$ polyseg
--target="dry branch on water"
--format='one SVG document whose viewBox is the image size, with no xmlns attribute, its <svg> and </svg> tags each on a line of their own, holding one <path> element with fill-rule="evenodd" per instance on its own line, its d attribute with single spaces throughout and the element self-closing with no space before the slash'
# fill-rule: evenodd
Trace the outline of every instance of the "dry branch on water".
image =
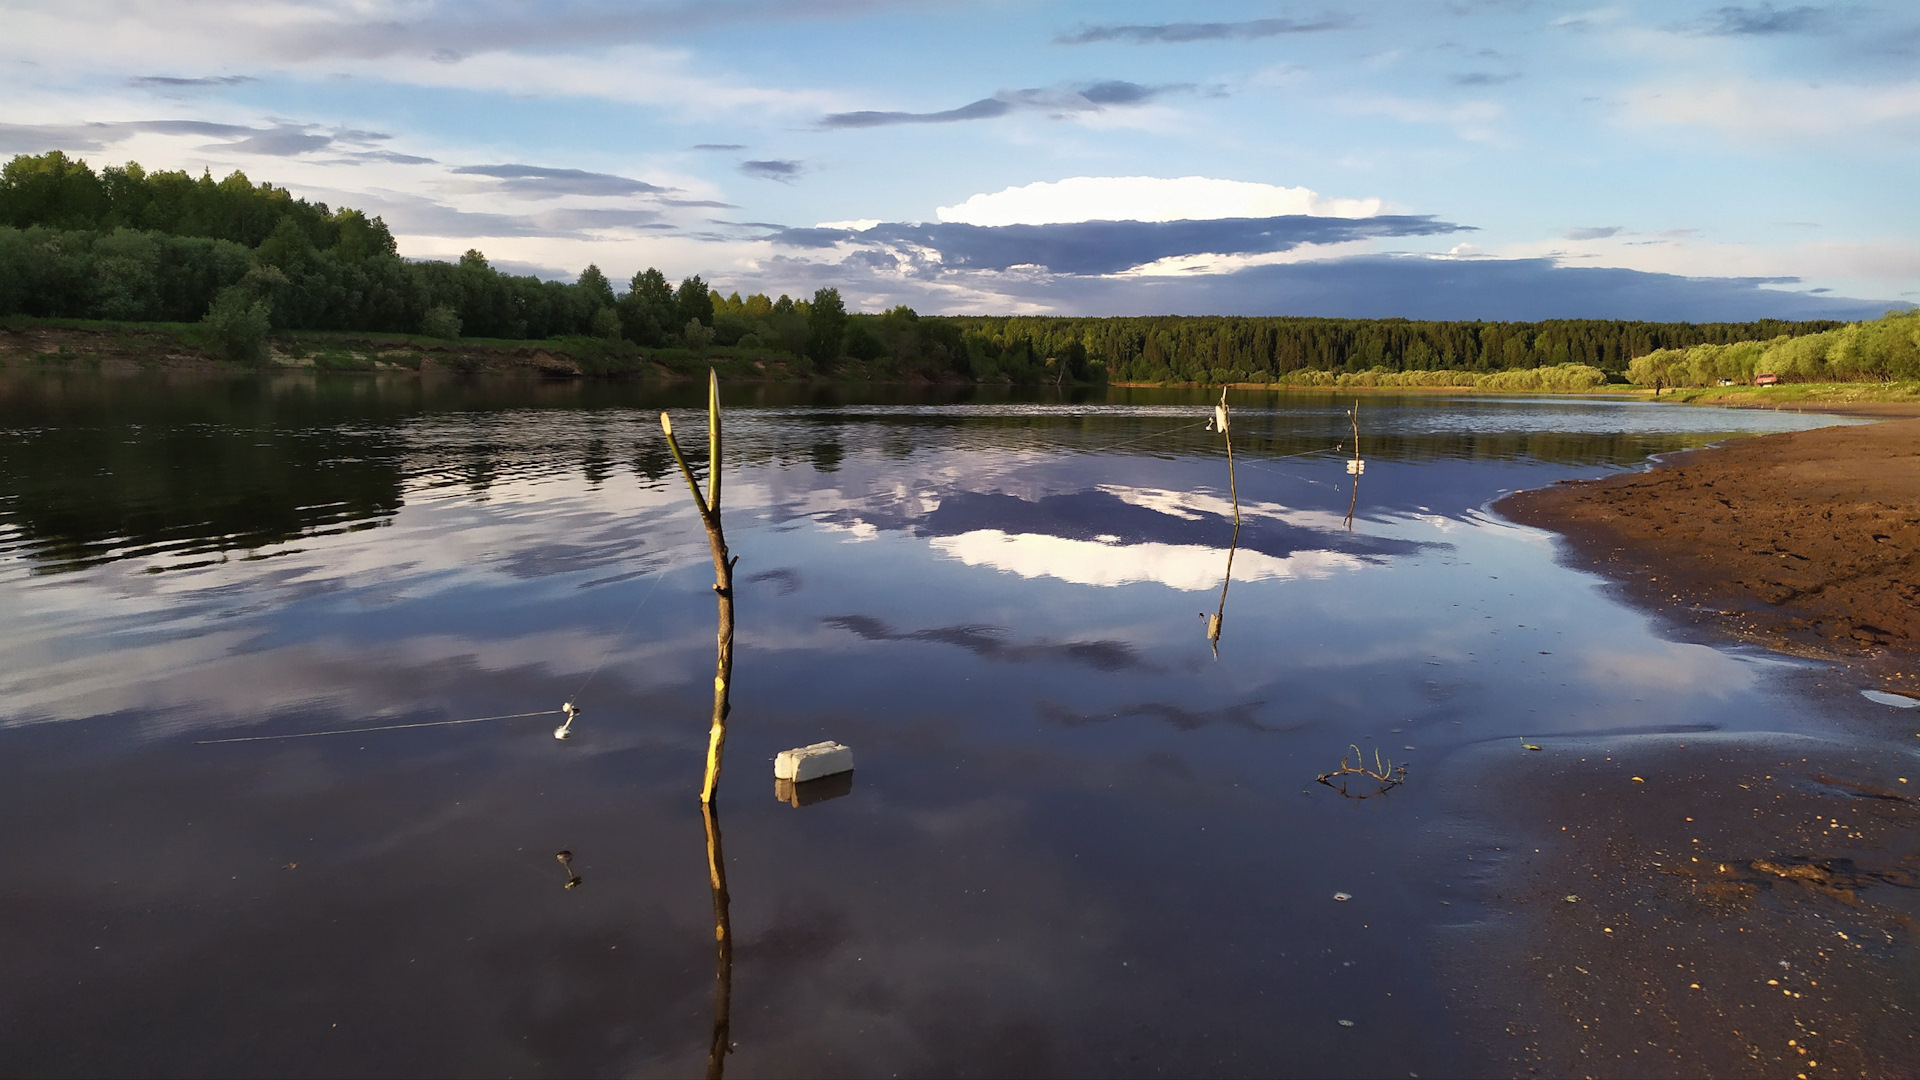
<svg viewBox="0 0 1920 1080">
<path fill-rule="evenodd" d="M 1364 799 L 1385 793 L 1405 782 L 1406 766 L 1395 766 L 1390 759 L 1384 759 L 1376 747 L 1372 768 L 1368 768 L 1365 756 L 1356 745 L 1350 744 L 1352 759 L 1358 764 L 1350 764 L 1349 757 L 1344 754 L 1337 769 L 1317 776 L 1316 781 L 1333 788 L 1349 798 Z M 1373 790 L 1358 794 L 1349 790 L 1349 782 L 1378 786 Z"/>
</svg>

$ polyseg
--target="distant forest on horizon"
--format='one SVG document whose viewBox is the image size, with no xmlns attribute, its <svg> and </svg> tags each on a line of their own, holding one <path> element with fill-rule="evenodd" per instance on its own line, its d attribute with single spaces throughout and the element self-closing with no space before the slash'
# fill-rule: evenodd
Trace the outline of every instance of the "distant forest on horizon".
<svg viewBox="0 0 1920 1080">
<path fill-rule="evenodd" d="M 656 269 L 641 271 L 619 292 L 597 266 L 588 266 L 572 284 L 500 272 L 475 250 L 455 262 L 404 259 L 382 218 L 306 200 L 236 171 L 223 180 L 126 164 L 99 170 L 56 151 L 15 157 L 0 170 L 0 314 L 142 322 L 207 322 L 239 357 L 269 331 L 318 330 L 515 340 L 591 339 L 634 353 L 647 349 L 724 350 L 729 356 L 790 358 L 799 373 L 829 372 L 847 357 L 860 359 L 870 374 L 992 381 L 1266 382 L 1298 372 L 1455 370 L 1489 373 L 1578 363 L 1621 377 L 1634 359 L 1665 350 L 1777 340 L 1836 330 L 1835 320 L 1674 323 L 1588 319 L 1507 322 L 1260 316 L 921 316 L 902 305 L 882 313 L 848 313 L 836 288 L 817 289 L 811 298 L 723 295 L 696 274 L 674 286 Z"/>
</svg>

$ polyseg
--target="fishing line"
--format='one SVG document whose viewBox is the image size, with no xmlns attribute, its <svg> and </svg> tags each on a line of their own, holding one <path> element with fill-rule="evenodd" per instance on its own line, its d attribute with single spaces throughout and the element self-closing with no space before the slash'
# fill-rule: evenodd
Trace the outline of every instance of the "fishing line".
<svg viewBox="0 0 1920 1080">
<path fill-rule="evenodd" d="M 630 612 L 620 629 L 609 643 L 599 660 L 574 694 L 567 699 L 568 704 L 574 704 L 578 702 L 582 694 L 622 640 L 638 613 L 650 599 L 661 583 L 672 571 L 679 568 L 684 563 L 670 564 L 656 571 L 653 584 Z"/>
<path fill-rule="evenodd" d="M 1085 448 L 1077 448 L 1081 452 L 1097 452 L 1122 447 L 1203 426 L 1211 421 L 1203 421 L 1154 432 L 1138 437 L 1100 446 Z"/>
<path fill-rule="evenodd" d="M 468 724 L 498 720 L 555 715 L 561 714 L 562 710 L 555 709 L 533 712 L 487 717 L 327 730 L 323 731 L 203 740 L 196 740 L 195 745 L 206 745 L 280 740 L 346 734 Z"/>
<path fill-rule="evenodd" d="M 561 715 L 577 702 L 581 694 L 610 657 L 637 615 L 670 572 L 683 564 L 672 564 L 655 571 L 655 581 L 631 611 L 619 631 L 604 651 L 599 661 L 563 708 L 485 717 L 335 729 L 320 731 L 201 740 L 196 740 L 195 745 L 210 745 L 282 740 L 336 735 L 461 725 L 500 720 Z"/>
<path fill-rule="evenodd" d="M 1261 461 L 1272 461 L 1285 460 L 1322 454 L 1343 452 L 1344 444 L 1336 444 L 1335 447 L 1284 455 L 1274 455 L 1266 456 L 1250 455 L 1250 460 Z M 1250 453 L 1243 450 L 1243 454 Z"/>
</svg>

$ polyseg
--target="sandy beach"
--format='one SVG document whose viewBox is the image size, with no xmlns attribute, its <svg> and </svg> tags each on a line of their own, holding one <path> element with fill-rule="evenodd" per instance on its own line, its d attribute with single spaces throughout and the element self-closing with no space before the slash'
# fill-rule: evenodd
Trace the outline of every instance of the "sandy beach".
<svg viewBox="0 0 1920 1080">
<path fill-rule="evenodd" d="M 1505 517 L 1562 534 L 1566 560 L 1601 573 L 1686 636 L 1743 642 L 1819 661 L 1786 680 L 1838 713 L 1837 731 L 1820 734 L 1671 733 L 1483 747 L 1447 799 L 1462 820 L 1479 823 L 1483 917 L 1460 926 L 1441 947 L 1442 966 L 1458 979 L 1461 1018 L 1483 1035 L 1487 1070 L 1510 1075 L 1618 1075 L 1913 1076 L 1920 1057 L 1920 943 L 1915 939 L 1920 910 L 1920 713 L 1864 700 L 1861 687 L 1920 694 L 1920 410 L 1868 404 L 1848 411 L 1886 422 L 1755 437 L 1672 456 L 1647 471 L 1517 493 L 1494 505 Z"/>
<path fill-rule="evenodd" d="M 1857 416 L 1896 417 L 1879 423 L 1754 437 L 1669 457 L 1651 470 L 1515 493 L 1493 506 L 1508 519 L 1562 533 L 1571 560 L 1615 580 L 1635 598 L 1674 619 L 1787 653 L 1848 662 L 1892 689 L 1920 690 L 1914 659 L 1920 648 L 1920 407 L 1867 405 L 1848 410 Z"/>
</svg>

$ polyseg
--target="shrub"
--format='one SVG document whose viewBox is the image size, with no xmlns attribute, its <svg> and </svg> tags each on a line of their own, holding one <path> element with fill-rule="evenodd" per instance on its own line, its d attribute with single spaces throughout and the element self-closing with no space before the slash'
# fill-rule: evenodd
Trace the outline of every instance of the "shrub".
<svg viewBox="0 0 1920 1080">
<path fill-rule="evenodd" d="M 266 357 L 266 335 L 270 325 L 270 311 L 266 301 L 252 298 L 247 291 L 236 286 L 226 288 L 219 293 L 202 322 L 209 344 L 213 350 L 231 362 L 252 365 L 260 364 Z"/>
<path fill-rule="evenodd" d="M 462 322 L 459 316 L 450 306 L 438 305 L 427 310 L 421 319 L 420 333 L 426 336 L 447 339 L 459 338 L 462 328 Z"/>
</svg>

